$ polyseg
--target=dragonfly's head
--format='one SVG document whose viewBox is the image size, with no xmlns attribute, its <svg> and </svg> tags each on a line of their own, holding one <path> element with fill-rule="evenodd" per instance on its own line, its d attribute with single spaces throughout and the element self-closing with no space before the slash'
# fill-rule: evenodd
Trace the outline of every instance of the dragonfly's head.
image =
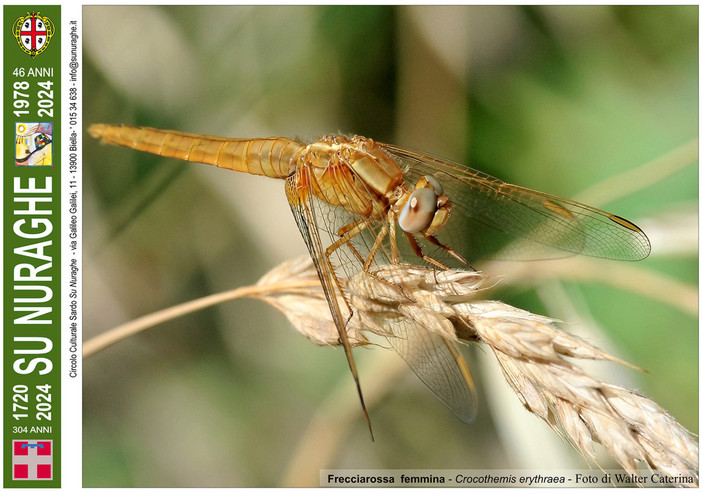
<svg viewBox="0 0 702 492">
<path fill-rule="evenodd" d="M 447 222 L 451 211 L 451 203 L 447 196 L 443 194 L 443 189 L 440 183 L 432 176 L 427 175 L 418 180 L 413 191 L 407 194 L 399 216 L 398 223 L 402 230 L 411 234 L 420 233 L 431 236 Z"/>
</svg>

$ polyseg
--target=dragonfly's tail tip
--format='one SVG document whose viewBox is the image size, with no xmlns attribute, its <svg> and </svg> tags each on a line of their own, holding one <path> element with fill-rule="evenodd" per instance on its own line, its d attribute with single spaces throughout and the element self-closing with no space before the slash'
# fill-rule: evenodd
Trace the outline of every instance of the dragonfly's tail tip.
<svg viewBox="0 0 702 492">
<path fill-rule="evenodd" d="M 102 137 L 103 137 L 106 126 L 105 124 L 91 124 L 88 128 L 88 132 L 91 136 L 92 137 L 98 139 Z"/>
</svg>

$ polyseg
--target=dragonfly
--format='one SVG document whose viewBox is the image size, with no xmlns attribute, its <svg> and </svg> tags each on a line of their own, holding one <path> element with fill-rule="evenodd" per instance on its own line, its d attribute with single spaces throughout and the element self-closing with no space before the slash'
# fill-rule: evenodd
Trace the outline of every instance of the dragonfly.
<svg viewBox="0 0 702 492">
<path fill-rule="evenodd" d="M 570 200 L 505 182 L 480 171 L 437 157 L 358 136 L 328 135 L 308 144 L 283 137 L 239 139 L 123 125 L 95 124 L 88 129 L 90 135 L 104 142 L 176 159 L 207 164 L 226 169 L 285 180 L 285 193 L 294 217 L 315 266 L 345 355 L 372 438 L 373 433 L 346 327 L 353 314 L 345 280 L 363 271 L 371 276 L 378 265 L 420 264 L 436 270 L 473 269 L 469 262 L 478 258 L 539 259 L 577 254 L 616 260 L 637 261 L 646 258 L 651 251 L 649 239 L 639 227 L 622 217 Z M 462 421 L 471 422 L 476 414 L 476 388 L 464 359 L 453 342 L 422 330 L 419 325 L 406 317 L 387 329 L 395 335 L 387 339 L 415 373 Z"/>
</svg>

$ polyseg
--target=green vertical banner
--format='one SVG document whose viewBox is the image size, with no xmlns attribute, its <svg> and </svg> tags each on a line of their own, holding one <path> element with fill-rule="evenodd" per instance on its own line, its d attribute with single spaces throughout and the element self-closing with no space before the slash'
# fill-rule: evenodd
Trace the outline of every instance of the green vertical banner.
<svg viewBox="0 0 702 492">
<path fill-rule="evenodd" d="M 4 417 L 3 424 L 4 488 L 60 488 L 61 453 L 61 385 L 60 250 L 61 212 L 59 195 L 61 186 L 60 137 L 61 110 L 60 67 L 61 53 L 60 6 L 41 5 L 17 6 L 4 5 L 3 10 L 3 83 L 4 87 L 3 132 L 4 143 L 3 178 L 4 193 L 3 242 L 4 256 L 3 343 L 4 347 L 3 378 Z"/>
</svg>

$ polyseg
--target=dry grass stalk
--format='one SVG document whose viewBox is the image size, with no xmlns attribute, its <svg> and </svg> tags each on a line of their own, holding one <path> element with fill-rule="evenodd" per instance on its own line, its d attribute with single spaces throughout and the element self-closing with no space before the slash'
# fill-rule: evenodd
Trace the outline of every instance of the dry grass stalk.
<svg viewBox="0 0 702 492">
<path fill-rule="evenodd" d="M 395 337 L 388 327 L 397 325 L 396 320 L 404 317 L 426 330 L 453 342 L 475 342 L 484 344 L 492 350 L 508 383 L 528 410 L 541 418 L 555 431 L 569 440 L 586 459 L 595 462 L 594 443 L 602 444 L 627 472 L 636 473 L 640 463 L 674 479 L 691 476 L 693 484 L 671 482 L 670 485 L 698 485 L 698 445 L 689 432 L 653 401 L 631 390 L 597 380 L 566 359 L 588 359 L 628 364 L 590 344 L 586 340 L 558 329 L 553 319 L 533 314 L 496 301 L 475 300 L 478 291 L 486 289 L 487 278 L 479 273 L 453 270 L 438 272 L 433 269 L 406 265 L 385 265 L 343 281 L 353 313 L 347 325 L 349 339 L 354 346 L 370 344 L 367 334 Z M 338 335 L 314 267 L 308 256 L 283 263 L 266 274 L 256 285 L 214 295 L 157 312 L 108 331 L 84 344 L 83 356 L 87 357 L 110 345 L 167 320 L 232 299 L 251 297 L 265 301 L 280 310 L 300 333 L 319 345 L 338 345 Z"/>
<path fill-rule="evenodd" d="M 405 316 L 420 324 L 423 328 L 453 341 L 483 343 L 492 350 L 508 383 L 528 410 L 543 419 L 554 431 L 567 438 L 586 459 L 595 462 L 594 442 L 603 445 L 626 471 L 636 474 L 640 463 L 672 478 L 692 477 L 694 484 L 680 483 L 675 485 L 698 485 L 698 445 L 690 433 L 653 401 L 631 390 L 597 380 L 566 359 L 588 359 L 626 363 L 594 346 L 582 338 L 563 331 L 555 326 L 555 320 L 527 312 L 496 301 L 472 301 L 477 291 L 484 288 L 487 278 L 476 272 L 453 271 L 437 272 L 433 269 L 404 265 L 386 265 L 344 280 L 354 314 L 348 323 L 349 338 L 355 346 L 370 343 L 364 333 L 391 336 L 382 320 Z M 280 291 L 271 288 L 273 284 L 314 278 L 316 273 L 310 260 L 306 258 L 284 263 L 265 275 L 259 283 L 265 293 L 254 296 L 271 304 L 285 314 L 297 330 L 317 344 L 338 344 L 338 337 L 320 286 Z"/>
</svg>

